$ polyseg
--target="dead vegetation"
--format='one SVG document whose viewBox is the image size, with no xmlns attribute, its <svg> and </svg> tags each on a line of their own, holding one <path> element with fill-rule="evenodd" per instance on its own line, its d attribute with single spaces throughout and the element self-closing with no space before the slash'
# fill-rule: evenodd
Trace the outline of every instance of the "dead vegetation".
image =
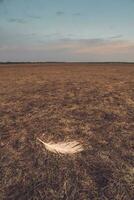
<svg viewBox="0 0 134 200">
<path fill-rule="evenodd" d="M 7 65 L 0 65 L 0 135 L 1 139 L 0 174 L 0 199 L 5 200 L 31 200 L 36 199 L 45 200 L 58 200 L 62 199 L 71 200 L 133 200 L 134 191 L 133 144 L 134 134 L 134 65 L 116 64 L 55 64 L 51 64 Z M 41 138 L 46 141 L 67 141 L 71 139 L 79 141 L 83 143 L 85 151 L 73 156 L 66 156 L 56 155 L 48 151 L 44 151 L 41 144 L 37 142 L 37 137 Z"/>
</svg>

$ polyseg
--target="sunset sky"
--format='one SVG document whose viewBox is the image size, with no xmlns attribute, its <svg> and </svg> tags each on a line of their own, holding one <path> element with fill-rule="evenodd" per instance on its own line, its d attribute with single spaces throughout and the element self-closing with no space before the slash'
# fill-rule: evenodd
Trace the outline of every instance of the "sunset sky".
<svg viewBox="0 0 134 200">
<path fill-rule="evenodd" d="M 134 61 L 134 0 L 0 0 L 0 61 L 130 61 Z"/>
</svg>

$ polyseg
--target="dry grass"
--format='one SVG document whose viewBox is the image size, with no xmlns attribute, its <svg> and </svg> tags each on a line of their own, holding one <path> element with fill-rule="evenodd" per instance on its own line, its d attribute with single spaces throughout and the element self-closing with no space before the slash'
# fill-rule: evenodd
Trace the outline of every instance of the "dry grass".
<svg viewBox="0 0 134 200">
<path fill-rule="evenodd" d="M 134 188 L 133 148 L 134 130 L 134 65 L 120 64 L 56 64 L 6 65 L 0 65 L 0 127 L 1 145 L 0 168 L 0 199 L 11 200 L 37 199 L 44 200 L 63 200 L 61 199 L 71 200 L 133 200 Z M 49 142 L 50 140 L 59 142 L 69 140 L 76 140 L 83 143 L 85 151 L 73 156 L 59 156 L 42 149 L 42 145 L 37 141 L 37 137 Z"/>
</svg>

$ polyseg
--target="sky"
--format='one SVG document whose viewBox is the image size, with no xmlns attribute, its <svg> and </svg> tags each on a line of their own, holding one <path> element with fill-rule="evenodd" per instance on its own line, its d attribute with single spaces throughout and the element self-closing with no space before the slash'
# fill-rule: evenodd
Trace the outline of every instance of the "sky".
<svg viewBox="0 0 134 200">
<path fill-rule="evenodd" d="M 0 61 L 15 61 L 19 62 L 24 61 L 64 61 L 75 62 L 73 61 L 82 62 L 105 62 L 109 61 L 116 62 L 134 62 L 134 0 L 0 0 Z"/>
</svg>

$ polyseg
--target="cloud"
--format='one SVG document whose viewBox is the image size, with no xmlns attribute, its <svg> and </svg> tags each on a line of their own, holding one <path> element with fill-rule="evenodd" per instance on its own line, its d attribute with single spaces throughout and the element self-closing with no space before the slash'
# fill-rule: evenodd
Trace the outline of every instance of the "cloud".
<svg viewBox="0 0 134 200">
<path fill-rule="evenodd" d="M 66 13 L 63 11 L 57 11 L 56 14 L 58 16 L 64 15 Z M 81 13 L 79 12 L 75 12 L 70 15 L 77 16 L 81 16 Z"/>
<path fill-rule="evenodd" d="M 56 14 L 58 16 L 59 16 L 66 14 L 62 11 L 57 11 Z"/>
<path fill-rule="evenodd" d="M 79 12 L 77 12 L 72 14 L 75 16 L 81 16 L 81 13 Z"/>
<path fill-rule="evenodd" d="M 30 60 L 34 59 L 36 61 L 40 60 L 59 61 L 134 61 L 133 59 L 134 51 L 134 41 L 120 40 L 122 39 L 96 38 L 78 39 L 62 38 L 64 39 L 50 40 L 45 42 L 45 41 L 41 43 L 39 42 L 30 44 L 25 42 L 25 44 L 21 43 L 20 44 L 16 43 L 17 44 L 13 43 L 12 45 L 4 45 L 0 47 L 0 56 L 2 60 L 2 55 L 6 57 L 8 61 L 11 55 L 11 59 L 15 58 L 19 59 L 21 58 L 25 61 L 27 57 L 29 61 Z"/>
<path fill-rule="evenodd" d="M 123 35 L 122 34 L 119 34 L 109 37 L 109 39 L 119 39 L 123 37 Z"/>
<path fill-rule="evenodd" d="M 45 50 L 52 51 L 63 51 L 70 52 L 70 54 L 80 56 L 96 55 L 97 56 L 106 56 L 120 54 L 126 54 L 129 52 L 133 52 L 134 54 L 134 42 L 127 41 L 123 40 L 113 40 L 97 38 L 92 38 L 94 39 L 63 39 L 58 41 L 54 43 L 51 43 L 45 46 Z M 43 46 L 42 47 L 43 49 Z"/>
<path fill-rule="evenodd" d="M 134 47 L 134 42 L 132 41 L 122 40 L 106 39 L 100 38 L 78 39 L 62 38 L 64 39 L 60 39 L 49 41 L 45 41 L 41 44 L 39 43 L 34 45 L 34 43 L 31 48 L 37 50 L 44 50 L 42 49 L 55 50 L 64 49 L 78 53 L 78 54 L 89 53 L 89 52 L 100 53 L 102 54 L 104 51 L 107 55 L 107 53 L 120 50 L 120 51 L 124 51 L 129 48 L 133 49 Z M 47 37 L 50 37 L 51 35 L 44 35 Z M 57 35 L 59 33 L 54 33 L 53 35 Z M 35 35 L 35 33 L 32 34 Z M 103 52 L 101 51 L 102 49 L 103 51 Z"/>
<path fill-rule="evenodd" d="M 36 19 L 41 19 L 41 17 L 36 15 L 30 15 L 27 17 L 31 18 Z"/>
<path fill-rule="evenodd" d="M 134 51 L 134 42 L 129 41 L 125 40 L 119 40 L 121 39 L 116 40 L 112 39 L 105 39 L 97 38 L 95 39 L 82 39 L 71 42 L 70 44 L 72 44 L 72 51 L 77 54 L 80 55 L 84 54 L 85 55 L 93 54 L 100 55 L 107 55 L 119 53 L 127 53 L 129 51 Z"/>
<path fill-rule="evenodd" d="M 20 23 L 20 24 L 24 24 L 27 23 L 30 20 L 30 17 L 31 19 L 40 19 L 41 17 L 40 16 L 30 15 L 30 16 L 29 15 L 27 19 L 22 19 L 22 18 L 10 18 L 10 19 L 8 19 L 8 22 L 11 22 L 11 23 Z M 29 18 L 29 19 L 28 18 Z"/>
<path fill-rule="evenodd" d="M 12 23 L 16 22 L 14 23 L 18 23 L 22 24 L 27 23 L 27 21 L 23 19 L 15 18 L 11 18 L 7 21 Z"/>
</svg>

